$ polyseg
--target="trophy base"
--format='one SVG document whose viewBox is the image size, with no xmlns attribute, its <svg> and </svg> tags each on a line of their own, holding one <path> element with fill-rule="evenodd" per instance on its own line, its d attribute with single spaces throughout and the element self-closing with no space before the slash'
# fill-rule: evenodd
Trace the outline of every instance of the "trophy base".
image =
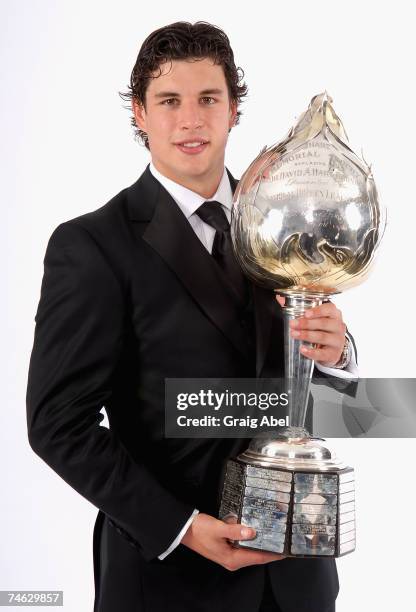
<svg viewBox="0 0 416 612">
<path fill-rule="evenodd" d="M 274 466 L 272 459 L 263 455 L 262 460 L 266 465 L 259 465 L 259 461 L 252 460 L 247 456 L 255 454 L 247 451 L 237 458 L 228 461 L 222 495 L 219 518 L 227 522 L 241 523 L 256 529 L 256 537 L 250 540 L 235 541 L 233 545 L 237 547 L 279 553 L 289 557 L 314 557 L 337 558 L 355 550 L 355 495 L 354 470 L 349 467 L 335 467 L 330 460 L 321 458 L 319 467 L 295 467 L 296 459 L 287 460 L 289 467 L 284 466 L 285 462 L 281 456 Z M 278 441 L 273 441 L 274 447 L 278 446 Z M 300 464 L 308 462 L 301 458 Z"/>
</svg>

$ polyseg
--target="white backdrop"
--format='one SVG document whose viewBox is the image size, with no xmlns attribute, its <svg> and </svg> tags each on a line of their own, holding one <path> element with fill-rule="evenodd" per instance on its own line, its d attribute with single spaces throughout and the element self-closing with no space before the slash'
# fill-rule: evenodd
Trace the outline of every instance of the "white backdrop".
<svg viewBox="0 0 416 612">
<path fill-rule="evenodd" d="M 307 1 L 247 3 L 227 3 L 214 0 L 199 10 L 195 1 L 145 3 L 131 0 L 107 1 L 2 0 L 0 7 L 1 49 L 1 149 L 3 238 L 1 242 L 4 282 L 1 355 L 3 406 L 0 414 L 1 504 L 0 589 L 64 589 L 65 609 L 70 612 L 93 610 L 92 529 L 97 510 L 64 483 L 31 450 L 27 441 L 25 414 L 26 381 L 46 243 L 53 229 L 61 222 L 97 208 L 139 176 L 150 158 L 148 152 L 134 141 L 127 111 L 117 92 L 125 89 L 142 40 L 154 29 L 177 20 L 207 20 L 223 28 L 230 37 L 237 64 L 244 68 L 250 91 L 241 122 L 230 135 L 226 164 L 237 178 L 263 146 L 279 140 L 315 94 L 327 89 L 346 127 L 352 146 L 371 162 L 381 198 L 388 208 L 389 223 L 374 272 L 366 283 L 336 299 L 358 344 L 360 375 L 378 377 L 415 377 L 413 350 L 416 338 L 413 317 L 413 231 L 416 219 L 413 184 L 413 144 L 415 140 L 414 31 L 410 2 Z M 415 539 L 412 517 L 414 506 L 413 439 L 405 440 L 333 440 L 339 454 L 357 469 L 358 550 L 338 562 L 341 586 L 337 612 L 374 608 L 379 612 L 412 610 Z M 401 494 L 407 495 L 406 505 L 399 511 Z"/>
</svg>

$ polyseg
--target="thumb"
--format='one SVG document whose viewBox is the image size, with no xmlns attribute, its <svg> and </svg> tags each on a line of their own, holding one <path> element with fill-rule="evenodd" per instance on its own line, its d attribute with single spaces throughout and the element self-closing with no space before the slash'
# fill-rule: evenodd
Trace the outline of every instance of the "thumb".
<svg viewBox="0 0 416 612">
<path fill-rule="evenodd" d="M 241 524 L 224 524 L 223 537 L 232 540 L 248 540 L 254 538 L 256 534 L 256 530 L 253 528 L 245 526 Z"/>
</svg>

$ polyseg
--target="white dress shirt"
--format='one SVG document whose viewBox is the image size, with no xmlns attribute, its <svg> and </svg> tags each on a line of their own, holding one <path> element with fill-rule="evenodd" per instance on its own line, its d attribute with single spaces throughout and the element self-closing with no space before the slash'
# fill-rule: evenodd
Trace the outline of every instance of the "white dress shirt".
<svg viewBox="0 0 416 612">
<path fill-rule="evenodd" d="M 151 162 L 150 170 L 153 175 L 171 195 L 189 222 L 198 237 L 207 250 L 211 253 L 216 230 L 201 219 L 196 213 L 197 209 L 206 201 L 213 200 L 220 202 L 229 222 L 231 221 L 231 214 L 233 194 L 228 176 L 225 167 L 217 190 L 212 197 L 207 199 L 161 174 Z M 315 362 L 315 367 L 324 373 L 341 378 L 358 378 L 358 370 L 354 348 L 350 340 L 349 345 L 349 360 L 344 370 L 322 366 Z M 166 551 L 161 554 L 158 558 L 162 560 L 175 549 L 182 539 L 198 510 L 195 509 L 190 517 L 178 535 Z"/>
</svg>

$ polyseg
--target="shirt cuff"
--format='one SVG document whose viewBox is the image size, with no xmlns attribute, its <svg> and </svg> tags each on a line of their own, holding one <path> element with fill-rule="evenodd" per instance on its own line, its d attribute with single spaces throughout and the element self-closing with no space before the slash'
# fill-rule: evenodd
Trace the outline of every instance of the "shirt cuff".
<svg viewBox="0 0 416 612">
<path fill-rule="evenodd" d="M 168 549 L 158 556 L 158 559 L 162 560 L 172 552 L 180 543 L 187 530 L 193 521 L 194 517 L 200 512 L 195 508 L 192 514 L 178 535 L 175 539 L 171 544 Z"/>
<path fill-rule="evenodd" d="M 324 366 L 315 362 L 315 367 L 322 372 L 331 376 L 347 379 L 359 379 L 359 373 L 356 358 L 355 350 L 351 338 L 347 332 L 346 334 L 349 339 L 349 351 L 348 362 L 344 369 L 335 368 Z"/>
</svg>

